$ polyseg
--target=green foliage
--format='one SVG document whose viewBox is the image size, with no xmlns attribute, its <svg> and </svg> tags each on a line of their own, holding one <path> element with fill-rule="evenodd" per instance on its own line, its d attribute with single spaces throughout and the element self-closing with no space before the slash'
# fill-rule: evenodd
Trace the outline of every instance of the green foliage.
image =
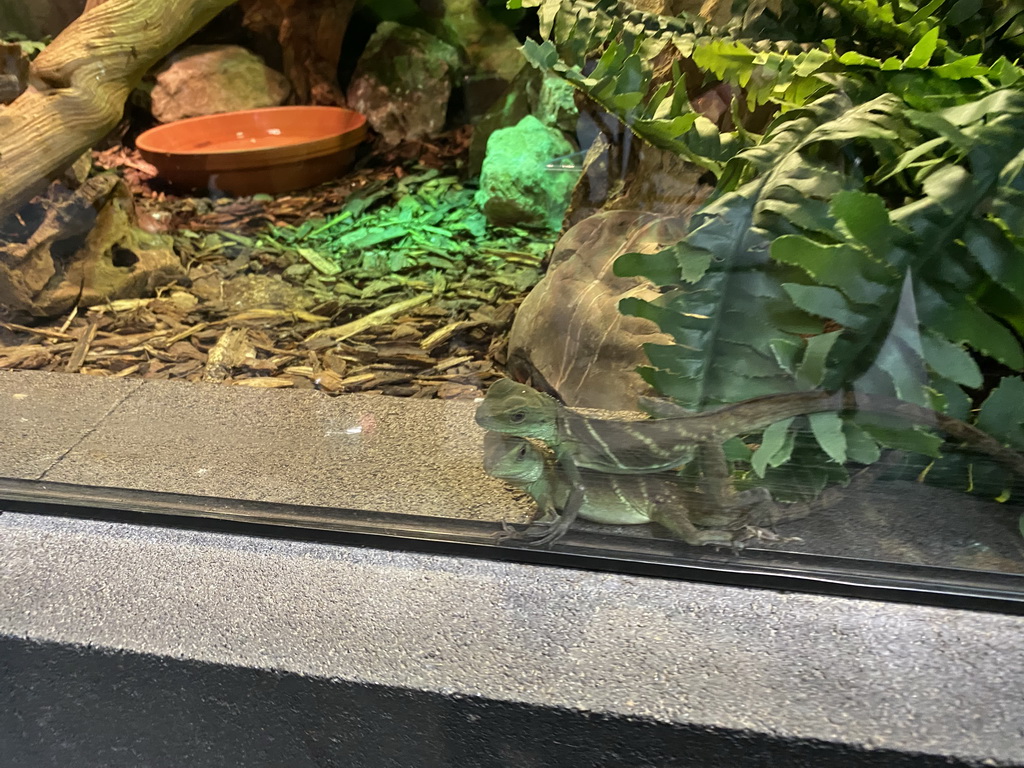
<svg viewBox="0 0 1024 768">
<path fill-rule="evenodd" d="M 48 36 L 41 40 L 29 40 L 26 36 L 16 32 L 6 32 L 0 31 L 0 42 L 17 43 L 21 47 L 22 51 L 27 58 L 33 59 L 44 49 L 45 49 L 53 39 Z"/>
<path fill-rule="evenodd" d="M 498 282 L 506 255 L 514 255 L 522 262 L 537 265 L 551 244 L 534 233 L 514 228 L 492 229 L 474 202 L 475 190 L 464 187 L 456 177 L 442 175 L 430 168 L 388 184 L 378 182 L 351 196 L 342 209 L 328 220 L 308 220 L 299 227 L 271 228 L 271 238 L 286 250 L 292 250 L 322 273 L 351 281 L 353 294 L 367 299 L 395 287 L 417 282 L 429 288 L 443 286 L 446 281 L 461 279 L 471 261 L 487 268 Z"/>
<path fill-rule="evenodd" d="M 528 61 L 559 74 L 616 116 L 638 136 L 712 171 L 719 181 L 712 199 L 693 219 L 689 236 L 656 254 L 626 254 L 615 263 L 618 275 L 647 275 L 663 291 L 656 300 L 625 299 L 621 311 L 655 321 L 676 343 L 645 347 L 651 364 L 640 372 L 657 390 L 696 410 L 776 392 L 813 388 L 852 389 L 900 398 L 966 419 L 979 403 L 978 425 L 1012 446 L 1023 442 L 1021 373 L 1024 367 L 1024 73 L 1016 63 L 1024 9 L 1004 0 L 933 0 L 922 6 L 873 0 L 794 0 L 774 7 L 753 4 L 721 30 L 699 21 L 617 13 L 614 2 L 558 3 L 545 1 L 551 39 L 525 46 Z M 941 440 L 919 429 L 858 416 L 842 419 L 827 414 L 776 425 L 750 440 L 760 447 L 738 462 L 784 498 L 841 478 L 843 461 L 872 463 L 886 446 L 925 456 L 919 473 L 930 480 L 1005 498 L 1006 474 L 973 456 L 940 453 Z M 774 108 L 777 115 L 761 137 L 741 128 L 725 133 L 692 111 L 679 58 L 685 57 L 711 81 L 723 81 L 740 89 L 747 109 Z"/>
<path fill-rule="evenodd" d="M 1024 369 L 1020 319 L 1024 314 L 1024 257 L 1010 225 L 1022 217 L 1019 168 L 1024 152 L 1024 93 L 1006 88 L 978 100 L 929 113 L 915 111 L 892 93 L 858 105 L 835 94 L 781 116 L 758 146 L 738 152 L 723 180 L 753 177 L 727 191 L 694 217 L 691 233 L 681 242 L 655 255 L 629 254 L 615 264 L 618 274 L 645 274 L 666 290 L 656 301 L 623 300 L 622 312 L 652 319 L 677 343 L 646 348 L 652 364 L 640 372 L 657 389 L 695 410 L 779 391 L 852 387 L 941 408 L 969 400 L 966 391 L 983 385 L 979 361 L 988 358 L 1016 372 Z M 860 423 L 858 456 L 876 453 L 870 442 L 937 456 L 935 440 L 917 431 Z M 848 454 L 847 434 L 816 418 L 810 428 L 825 454 L 836 462 Z M 752 466 L 760 474 L 789 456 L 775 426 L 766 436 Z M 980 424 L 1003 422 L 1024 400 L 1003 394 Z M 876 193 L 899 176 L 899 205 Z M 1015 392 L 1008 378 L 997 392 Z"/>
<path fill-rule="evenodd" d="M 620 41 L 611 41 L 588 76 L 578 67 L 573 67 L 561 62 L 555 46 L 549 41 L 539 44 L 529 40 L 523 45 L 523 52 L 530 63 L 557 73 L 585 93 L 609 112 L 620 118 L 630 129 L 653 145 L 681 155 L 717 173 L 742 144 L 728 135 L 722 136 L 713 125 L 690 108 L 684 77 L 676 65 L 669 80 L 654 86 L 652 70 L 644 66 L 643 43 L 638 37 L 630 48 Z"/>
</svg>

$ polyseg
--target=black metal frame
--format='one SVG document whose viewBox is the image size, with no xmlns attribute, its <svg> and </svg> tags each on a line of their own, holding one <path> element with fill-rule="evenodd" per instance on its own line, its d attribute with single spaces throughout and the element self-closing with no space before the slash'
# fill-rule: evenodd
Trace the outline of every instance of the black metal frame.
<svg viewBox="0 0 1024 768">
<path fill-rule="evenodd" d="M 479 521 L 244 500 L 0 478 L 0 510 L 120 521 L 169 527 L 197 528 L 271 537 L 327 541 L 343 544 L 464 556 L 755 588 L 793 591 L 1024 615 L 1024 576 L 1019 575 L 749 548 L 736 555 L 664 539 L 619 536 L 573 529 L 551 550 L 512 542 L 498 543 L 499 524 Z"/>
</svg>

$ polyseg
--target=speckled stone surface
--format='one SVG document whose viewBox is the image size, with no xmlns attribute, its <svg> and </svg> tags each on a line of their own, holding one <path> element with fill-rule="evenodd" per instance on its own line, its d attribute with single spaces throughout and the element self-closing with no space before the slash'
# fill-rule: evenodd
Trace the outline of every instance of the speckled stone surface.
<svg viewBox="0 0 1024 768">
<path fill-rule="evenodd" d="M 38 479 L 77 446 L 119 405 L 142 385 L 141 381 L 99 379 L 83 376 L 0 370 L 0 476 L 22 479 Z"/>
<path fill-rule="evenodd" d="M 171 381 L 127 382 L 38 372 L 0 372 L 0 402 L 4 402 L 3 422 L 25 425 L 19 434 L 0 434 L 0 476 L 44 478 L 55 482 L 159 491 L 217 497 L 486 520 L 523 519 L 531 506 L 516 499 L 504 484 L 484 474 L 481 462 L 483 432 L 473 422 L 474 403 L 352 395 L 335 399 L 313 391 L 275 391 Z"/>
<path fill-rule="evenodd" d="M 523 703 L 692 726 L 954 758 L 966 764 L 1024 764 L 1024 619 L 988 614 L 704 585 L 464 559 L 6 513 L 0 516 L 0 635 L 69 647 L 89 646 L 323 679 Z M 304 759 L 295 765 L 346 764 Z M 225 709 L 196 715 L 229 718 Z M 24 733 L 47 733 L 44 721 Z M 21 670 L 8 670 L 19 683 Z"/>
</svg>

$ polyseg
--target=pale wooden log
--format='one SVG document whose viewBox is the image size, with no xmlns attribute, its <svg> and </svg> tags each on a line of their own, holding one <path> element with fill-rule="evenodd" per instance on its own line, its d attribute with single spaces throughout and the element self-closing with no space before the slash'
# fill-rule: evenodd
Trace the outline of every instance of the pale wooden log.
<svg viewBox="0 0 1024 768">
<path fill-rule="evenodd" d="M 12 214 L 115 126 L 122 116 L 125 100 L 144 74 L 161 58 L 236 0 L 108 0 L 92 6 L 59 35 L 32 63 L 29 87 L 19 98 L 0 111 L 0 222 Z"/>
</svg>

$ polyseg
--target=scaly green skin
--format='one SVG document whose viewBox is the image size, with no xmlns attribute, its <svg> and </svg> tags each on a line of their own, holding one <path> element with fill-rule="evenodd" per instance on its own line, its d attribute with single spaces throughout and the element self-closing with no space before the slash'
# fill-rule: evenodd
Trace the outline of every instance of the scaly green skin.
<svg viewBox="0 0 1024 768">
<path fill-rule="evenodd" d="M 658 418 L 634 421 L 589 418 L 565 408 L 553 398 L 505 378 L 493 384 L 474 415 L 478 425 L 509 436 L 538 439 L 553 450 L 563 473 L 535 488 L 544 505 L 561 510 L 557 520 L 537 543 L 551 543 L 563 536 L 577 515 L 599 516 L 611 510 L 623 511 L 623 503 L 611 500 L 616 486 L 607 479 L 593 479 L 592 473 L 629 476 L 651 475 L 687 464 L 695 455 L 699 457 L 697 476 L 704 478 L 702 492 L 692 497 L 715 515 L 735 508 L 742 495 L 734 493 L 721 444 L 725 439 L 760 430 L 786 418 L 816 413 L 858 410 L 892 417 L 911 424 L 938 427 L 975 450 L 989 455 L 1024 477 L 1024 457 L 970 424 L 907 402 L 863 394 L 818 392 L 786 393 L 756 398 L 702 413 L 692 413 L 670 403 L 656 402 L 652 409 Z M 672 498 L 672 504 L 642 507 L 648 516 L 670 514 L 662 510 L 686 508 L 675 490 L 668 494 L 664 485 L 648 489 L 635 482 L 629 495 L 662 494 Z M 694 537 L 682 531 L 687 524 L 694 530 L 690 512 L 658 519 L 688 542 Z M 568 488 L 567 497 L 561 506 L 553 500 Z M 763 488 L 759 503 L 774 504 Z"/>
<path fill-rule="evenodd" d="M 972 425 L 955 418 L 906 402 L 872 395 L 810 391 L 763 396 L 696 414 L 668 402 L 654 401 L 658 418 L 634 421 L 589 418 L 568 409 L 549 396 L 505 378 L 492 385 L 476 412 L 476 422 L 486 429 L 517 436 L 538 439 L 549 446 L 563 463 L 568 456 L 576 467 L 617 474 L 658 473 L 687 463 L 697 447 L 757 431 L 786 418 L 823 412 L 859 411 L 886 416 L 911 424 L 936 427 L 978 451 L 989 455 L 1024 477 L 1024 457 Z"/>
<path fill-rule="evenodd" d="M 782 394 L 759 398 L 703 413 L 687 413 L 683 416 L 635 421 L 588 418 L 563 407 L 556 400 L 529 387 L 504 378 L 492 385 L 476 412 L 476 421 L 482 427 L 507 434 L 541 440 L 555 451 L 560 461 L 569 456 L 577 467 L 615 474 L 655 473 L 675 468 L 689 462 L 697 445 L 709 442 L 719 442 L 733 436 L 753 431 L 791 416 L 842 409 L 842 395 L 824 392 Z"/>
<path fill-rule="evenodd" d="M 610 525 L 630 525 L 656 522 L 690 545 L 734 545 L 741 539 L 750 535 L 745 510 L 758 503 L 759 499 L 740 501 L 733 508 L 715 513 L 700 508 L 694 501 L 695 494 L 686 491 L 674 475 L 614 475 L 585 471 L 582 475 L 584 490 L 578 516 L 587 521 Z M 572 486 L 558 468 L 541 450 L 524 439 L 490 431 L 485 438 L 484 468 L 489 474 L 524 490 L 536 501 L 543 520 L 548 520 L 565 509 L 572 492 Z M 546 543 L 547 531 L 543 531 L 538 543 Z"/>
<path fill-rule="evenodd" d="M 683 479 L 674 474 L 614 475 L 587 471 L 583 473 L 583 499 L 578 516 L 587 521 L 608 525 L 659 524 L 676 537 L 691 545 L 727 545 L 736 550 L 749 538 L 780 540 L 774 533 L 761 527 L 802 519 L 837 502 L 843 495 L 843 488 L 829 489 L 812 501 L 782 505 L 776 504 L 765 490 L 756 488 L 733 494 L 724 500 L 706 487 L 703 493 L 688 490 Z M 527 492 L 537 504 L 539 513 L 534 522 L 546 524 L 539 532 L 519 531 L 513 536 L 540 544 L 549 543 L 560 537 L 559 518 L 572 493 L 572 486 L 551 457 L 526 439 L 488 431 L 484 444 L 484 468 L 487 473 Z M 858 472 L 854 483 L 870 483 L 886 468 L 884 461 Z"/>
</svg>

